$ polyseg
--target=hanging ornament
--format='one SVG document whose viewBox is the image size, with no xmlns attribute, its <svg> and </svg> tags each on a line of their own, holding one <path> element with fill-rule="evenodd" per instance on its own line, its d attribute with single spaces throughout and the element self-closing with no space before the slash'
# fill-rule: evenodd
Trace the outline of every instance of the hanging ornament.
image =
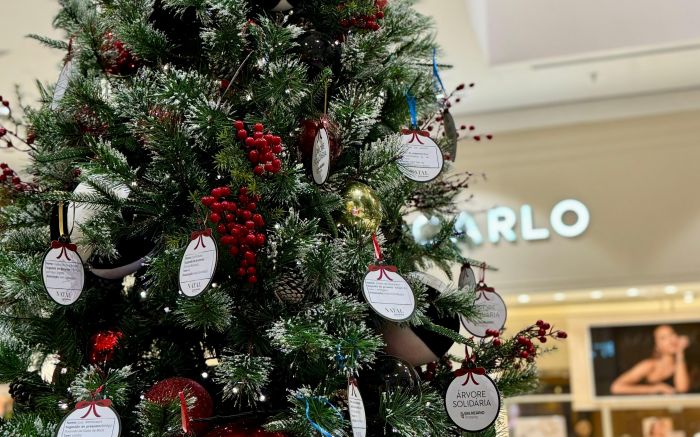
<svg viewBox="0 0 700 437">
<path fill-rule="evenodd" d="M 301 130 L 301 134 L 299 138 L 299 149 L 304 165 L 317 184 L 323 184 L 326 180 L 329 174 L 330 168 L 340 155 L 341 149 L 337 139 L 337 126 L 329 120 L 326 116 L 322 116 L 320 120 L 307 120 L 302 123 Z"/>
<path fill-rule="evenodd" d="M 428 182 L 434 179 L 441 173 L 443 166 L 443 157 L 442 152 L 435 142 L 431 139 L 428 131 L 419 130 L 417 126 L 417 117 L 416 100 L 414 96 L 407 92 L 406 97 L 408 103 L 411 120 L 411 128 L 402 130 L 401 135 L 402 146 L 401 147 L 401 155 L 397 163 L 404 176 L 411 180 L 418 182 Z"/>
<path fill-rule="evenodd" d="M 458 285 L 460 289 L 464 288 L 468 288 L 470 290 L 476 290 L 477 281 L 474 272 L 469 263 L 465 263 L 461 268 L 460 273 Z"/>
<path fill-rule="evenodd" d="M 380 316 L 392 322 L 401 322 L 410 319 L 415 310 L 416 304 L 414 295 L 410 286 L 403 277 L 399 275 L 395 266 L 384 264 L 382 254 L 375 234 L 371 234 L 373 242 L 377 264 L 369 266 L 362 285 L 363 294 L 370 307 Z"/>
<path fill-rule="evenodd" d="M 303 0 L 256 0 L 256 3 L 265 9 L 276 12 L 285 12 L 291 10 L 295 7 L 300 6 L 303 2 Z"/>
<path fill-rule="evenodd" d="M 59 231 L 59 237 L 51 241 L 51 246 L 44 256 L 42 263 L 42 279 L 44 287 L 51 298 L 60 305 L 70 305 L 76 302 L 83 290 L 85 277 L 82 259 L 77 251 L 77 246 L 71 242 L 66 226 L 66 207 L 63 202 L 60 202 L 57 210 Z"/>
<path fill-rule="evenodd" d="M 90 364 L 105 364 L 112 360 L 120 340 L 123 338 L 123 332 L 116 330 L 104 330 L 93 335 L 90 340 L 89 357 Z"/>
<path fill-rule="evenodd" d="M 454 119 L 447 107 L 442 114 L 443 124 L 445 136 L 447 140 L 447 150 L 446 154 L 448 159 L 453 162 L 456 160 L 457 147 L 458 143 L 458 131 Z"/>
<path fill-rule="evenodd" d="M 179 289 L 186 297 L 196 297 L 207 289 L 211 284 L 217 264 L 218 258 L 218 250 L 209 227 L 204 230 L 193 232 L 180 264 L 179 275 Z"/>
<path fill-rule="evenodd" d="M 119 437 L 121 434 L 121 422 L 118 414 L 112 407 L 112 402 L 108 399 L 96 399 L 95 396 L 101 392 L 102 386 L 97 392 L 93 394 L 93 399 L 86 401 L 80 401 L 75 405 L 75 409 L 64 418 L 60 423 L 56 437 Z"/>
<path fill-rule="evenodd" d="M 480 266 L 480 277 L 475 289 L 477 296 L 475 301 L 475 305 L 480 314 L 480 320 L 476 321 L 469 320 L 463 316 L 460 316 L 463 326 L 473 335 L 484 338 L 488 336 L 491 331 L 500 332 L 503 328 L 505 324 L 507 316 L 507 309 L 504 301 L 494 288 L 487 286 L 484 281 L 485 275 L 485 266 Z"/>
<path fill-rule="evenodd" d="M 187 378 L 177 377 L 172 377 L 156 383 L 146 392 L 145 399 L 156 404 L 165 405 L 179 399 L 180 393 L 184 393 L 186 398 L 194 397 L 194 402 L 192 406 L 186 408 L 187 414 L 190 420 L 210 417 L 213 412 L 213 401 L 211 397 L 204 387 L 195 381 Z M 204 422 L 192 422 L 189 426 L 196 436 L 202 436 L 207 430 L 209 425 Z"/>
<path fill-rule="evenodd" d="M 343 209 L 340 218 L 340 222 L 345 225 L 368 233 L 373 233 L 377 231 L 382 221 L 382 207 L 375 192 L 367 185 L 358 182 L 354 182 L 349 184 L 343 194 Z"/>
<path fill-rule="evenodd" d="M 51 103 L 49 107 L 52 111 L 58 109 L 59 104 L 63 97 L 75 72 L 75 68 L 73 60 L 72 45 L 72 37 L 68 45 L 68 52 L 64 60 L 64 64 L 54 89 Z"/>
<path fill-rule="evenodd" d="M 357 382 L 356 378 L 349 378 L 347 393 L 348 404 L 348 408 L 353 436 L 354 437 L 365 437 L 367 433 L 367 423 L 364 405 Z"/>
<path fill-rule="evenodd" d="M 383 324 L 381 330 L 386 346 L 386 352 L 402 359 L 414 366 L 420 366 L 439 359 L 447 353 L 454 343 L 450 338 L 441 335 L 431 330 L 417 326 L 401 326 L 397 324 L 388 322 Z M 448 285 L 432 275 L 420 272 L 415 272 L 410 275 L 424 284 L 427 288 L 428 297 L 432 300 L 436 299 L 440 294 L 448 289 Z M 460 317 L 442 316 L 432 304 L 425 311 L 426 316 L 435 324 L 455 332 L 459 332 L 460 322 Z"/>
<path fill-rule="evenodd" d="M 275 296 L 283 302 L 290 304 L 298 304 L 303 300 L 305 293 L 304 281 L 301 275 L 294 271 L 290 270 L 282 274 L 275 283 Z"/>
<path fill-rule="evenodd" d="M 445 396 L 445 407 L 451 420 L 460 428 L 469 432 L 480 432 L 491 426 L 498 417 L 501 403 L 499 392 L 495 383 L 486 373 L 485 369 L 476 366 L 473 359 L 469 359 L 462 368 L 454 372 L 455 378 L 448 387 Z"/>
</svg>

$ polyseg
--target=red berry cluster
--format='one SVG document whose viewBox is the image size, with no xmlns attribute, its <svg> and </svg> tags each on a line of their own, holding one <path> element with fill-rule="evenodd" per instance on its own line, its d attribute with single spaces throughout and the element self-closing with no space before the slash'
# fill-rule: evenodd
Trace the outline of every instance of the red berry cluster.
<svg viewBox="0 0 700 437">
<path fill-rule="evenodd" d="M 559 339 L 565 339 L 568 337 L 567 333 L 561 330 L 556 330 L 548 323 L 542 320 L 538 320 L 535 324 L 528 327 L 520 332 L 515 338 L 515 346 L 513 350 L 517 358 L 527 359 L 532 361 L 536 355 L 537 351 L 535 346 L 532 340 L 536 338 L 542 343 L 546 343 L 548 338 Z"/>
<path fill-rule="evenodd" d="M 416 368 L 421 380 L 428 381 L 433 381 L 438 373 L 438 372 L 443 370 L 448 372 L 452 372 L 453 366 L 452 362 L 448 357 L 444 357 L 437 361 L 428 363 L 424 372 L 420 367 Z"/>
<path fill-rule="evenodd" d="M 32 185 L 21 181 L 20 177 L 18 175 L 14 170 L 9 167 L 7 163 L 0 163 L 0 183 L 8 185 L 12 188 L 17 191 L 27 191 L 31 189 Z"/>
<path fill-rule="evenodd" d="M 208 216 L 208 220 L 216 225 L 216 230 L 220 237 L 219 241 L 223 246 L 227 246 L 230 254 L 235 258 L 239 259 L 238 276 L 242 278 L 246 278 L 247 282 L 253 284 L 257 282 L 257 273 L 256 269 L 257 253 L 265 243 L 266 239 L 264 232 L 265 221 L 262 215 L 256 212 L 257 207 L 256 203 L 260 200 L 259 195 L 250 193 L 247 187 L 241 187 L 237 197 L 237 201 L 231 198 L 233 192 L 228 186 L 223 186 L 212 189 L 211 196 L 203 196 L 200 201 L 211 211 Z"/>
<path fill-rule="evenodd" d="M 138 59 L 127 49 L 122 41 L 115 39 L 112 32 L 107 32 L 104 36 L 103 44 L 101 48 L 104 68 L 107 73 L 118 75 L 130 74 L 135 72 L 138 67 Z"/>
<path fill-rule="evenodd" d="M 502 340 L 498 337 L 500 337 L 500 331 L 495 329 L 488 329 L 485 331 L 486 337 L 493 337 L 491 344 L 496 347 L 500 347 L 502 344 Z"/>
<path fill-rule="evenodd" d="M 341 19 L 339 23 L 344 29 L 353 28 L 377 31 L 382 27 L 377 22 L 378 20 L 382 20 L 385 15 L 383 10 L 385 7 L 387 2 L 384 0 L 377 0 L 375 3 L 375 7 L 372 14 L 365 14 Z M 345 9 L 345 4 L 341 3 L 337 8 L 341 11 Z"/>
<path fill-rule="evenodd" d="M 244 124 L 241 120 L 236 120 L 233 125 L 237 131 L 237 137 L 244 142 L 247 150 L 247 158 L 254 166 L 253 171 L 255 175 L 260 176 L 266 174 L 277 174 L 281 169 L 281 160 L 277 157 L 283 150 L 281 137 L 268 133 L 264 133 L 264 127 L 262 123 L 257 123 L 253 126 L 254 131 L 251 136 L 246 129 Z"/>
</svg>

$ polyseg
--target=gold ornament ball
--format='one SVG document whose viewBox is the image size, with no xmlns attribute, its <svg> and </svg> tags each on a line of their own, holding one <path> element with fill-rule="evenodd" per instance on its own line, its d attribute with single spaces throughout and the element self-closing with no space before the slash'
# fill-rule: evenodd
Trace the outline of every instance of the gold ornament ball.
<svg viewBox="0 0 700 437">
<path fill-rule="evenodd" d="M 344 204 L 343 210 L 339 221 L 346 226 L 372 233 L 377 231 L 381 223 L 383 214 L 381 204 L 375 192 L 368 186 L 359 182 L 355 182 L 348 185 L 345 191 L 343 200 Z"/>
</svg>

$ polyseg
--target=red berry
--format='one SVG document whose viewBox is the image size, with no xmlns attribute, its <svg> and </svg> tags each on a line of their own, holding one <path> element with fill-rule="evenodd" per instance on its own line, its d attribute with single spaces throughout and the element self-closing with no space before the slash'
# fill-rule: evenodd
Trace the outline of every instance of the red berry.
<svg viewBox="0 0 700 437">
<path fill-rule="evenodd" d="M 492 344 L 496 347 L 500 347 L 502 344 L 502 340 L 498 338 L 495 338 L 492 342 Z"/>
<path fill-rule="evenodd" d="M 231 246 L 229 249 L 229 253 L 233 256 L 237 256 L 239 253 L 239 248 L 235 246 Z"/>
<path fill-rule="evenodd" d="M 214 197 L 210 196 L 204 196 L 206 197 L 202 197 L 201 200 L 202 204 L 208 207 L 210 207 L 216 200 Z"/>
<path fill-rule="evenodd" d="M 0 169 L 3 169 L 8 168 L 8 164 L 6 163 L 0 163 Z"/>
<path fill-rule="evenodd" d="M 223 207 L 221 203 L 219 202 L 214 202 L 210 207 L 212 211 L 217 212 L 221 212 L 223 211 Z"/>
<path fill-rule="evenodd" d="M 234 202 L 228 201 L 230 202 L 224 202 L 225 204 L 224 208 L 228 211 L 236 211 L 237 207 L 237 204 Z"/>
<path fill-rule="evenodd" d="M 13 170 L 8 167 L 3 170 L 3 174 L 8 175 L 12 175 L 14 173 Z"/>
<path fill-rule="evenodd" d="M 4 174 L 0 174 L 0 182 L 5 182 L 7 180 L 7 176 Z"/>
<path fill-rule="evenodd" d="M 247 280 L 249 284 L 255 284 L 257 281 L 257 277 L 253 275 L 254 276 L 249 276 Z"/>
<path fill-rule="evenodd" d="M 272 137 L 272 143 L 274 146 L 281 145 L 282 141 L 281 137 L 276 135 Z"/>
<path fill-rule="evenodd" d="M 266 141 L 262 138 L 257 138 L 255 139 L 254 140 L 254 144 L 256 148 L 260 151 L 262 151 L 266 146 L 267 148 L 267 141 Z M 264 153 L 266 152 L 261 152 Z"/>
<path fill-rule="evenodd" d="M 236 130 L 240 130 L 245 128 L 244 124 L 241 120 L 238 120 L 234 121 L 233 125 Z"/>
<path fill-rule="evenodd" d="M 263 124 L 261 123 L 256 123 L 254 126 L 254 130 L 257 132 L 262 132 L 264 128 Z"/>
<path fill-rule="evenodd" d="M 231 213 L 227 213 L 225 216 L 227 222 L 233 222 L 235 220 L 235 216 Z"/>
<path fill-rule="evenodd" d="M 265 135 L 261 132 L 256 132 L 253 134 L 253 138 L 256 140 L 263 140 L 264 142 L 263 136 Z"/>
<path fill-rule="evenodd" d="M 517 342 L 520 344 L 524 345 L 528 343 L 528 339 L 526 337 L 522 336 L 518 336 L 517 338 Z"/>
<path fill-rule="evenodd" d="M 15 184 L 20 184 L 21 180 L 19 177 L 16 176 L 12 178 L 12 183 Z"/>
<path fill-rule="evenodd" d="M 234 244 L 235 238 L 229 235 L 225 235 L 220 238 L 220 240 L 221 244 L 226 245 Z"/>
<path fill-rule="evenodd" d="M 226 226 L 223 224 L 219 224 L 217 227 L 217 232 L 220 234 L 222 234 L 226 232 L 227 230 Z"/>
<path fill-rule="evenodd" d="M 242 212 L 242 216 L 245 221 L 250 220 L 252 216 L 252 214 L 250 210 L 243 210 Z"/>
<path fill-rule="evenodd" d="M 341 22 L 340 23 L 341 27 L 346 28 L 348 28 L 350 24 L 348 20 L 347 19 L 343 19 L 339 21 Z"/>
<path fill-rule="evenodd" d="M 557 337 L 563 339 L 565 339 L 569 336 L 568 335 L 566 332 L 562 331 L 558 331 L 557 333 Z"/>
<path fill-rule="evenodd" d="M 521 358 L 525 358 L 525 359 L 529 357 L 529 353 L 526 351 L 521 351 L 519 354 L 519 355 Z"/>
<path fill-rule="evenodd" d="M 469 126 L 469 130 L 471 131 L 475 130 L 475 126 L 471 125 L 473 126 Z"/>
<path fill-rule="evenodd" d="M 247 262 L 254 264 L 256 261 L 256 255 L 254 252 L 250 251 L 246 251 L 244 255 Z"/>
<path fill-rule="evenodd" d="M 241 277 L 245 276 L 246 272 L 245 268 L 241 267 L 239 267 L 237 272 L 238 276 L 242 276 Z"/>
<path fill-rule="evenodd" d="M 481 139 L 482 138 L 478 135 L 477 135 L 473 137 L 475 141 L 480 141 Z"/>
<path fill-rule="evenodd" d="M 210 221 L 214 223 L 218 223 L 221 219 L 221 217 L 218 213 L 214 212 L 215 213 L 211 213 L 209 217 Z"/>
<path fill-rule="evenodd" d="M 224 186 L 220 187 L 222 195 L 222 196 L 226 197 L 231 195 L 231 188 L 227 186 Z"/>
<path fill-rule="evenodd" d="M 383 11 L 379 11 L 375 14 L 375 18 L 378 19 L 383 19 L 384 17 L 384 13 Z"/>
<path fill-rule="evenodd" d="M 260 165 L 257 165 L 254 169 L 254 174 L 258 176 L 260 176 L 264 174 L 265 170 L 264 166 Z"/>
<path fill-rule="evenodd" d="M 247 229 L 252 230 L 255 228 L 255 223 L 251 220 L 247 220 L 249 221 L 246 221 L 245 225 Z"/>
<path fill-rule="evenodd" d="M 259 154 L 257 150 L 252 150 L 248 152 L 248 160 L 253 163 L 257 163 L 259 159 Z"/>
<path fill-rule="evenodd" d="M 257 206 L 255 202 L 249 202 L 246 208 L 248 211 L 252 211 L 256 210 Z"/>
<path fill-rule="evenodd" d="M 256 235 L 251 233 L 247 235 L 246 234 L 245 242 L 250 246 L 254 246 L 257 242 L 257 237 L 255 236 Z"/>
<path fill-rule="evenodd" d="M 271 173 L 275 170 L 274 169 L 272 165 L 272 164 L 267 163 L 269 164 L 265 164 L 264 167 L 265 171 Z"/>
<path fill-rule="evenodd" d="M 540 336 L 539 339 L 540 342 L 542 343 L 546 343 L 547 339 L 548 338 L 544 336 Z"/>
<path fill-rule="evenodd" d="M 247 137 L 245 140 L 245 144 L 248 148 L 252 148 L 255 144 L 255 139 L 252 137 Z"/>
<path fill-rule="evenodd" d="M 248 188 L 244 186 L 239 189 L 239 195 L 244 195 L 248 194 Z"/>
<path fill-rule="evenodd" d="M 249 275 L 255 275 L 256 273 L 256 268 L 252 266 L 250 266 L 249 268 L 248 266 L 246 273 Z"/>
<path fill-rule="evenodd" d="M 546 330 L 544 329 L 539 329 L 538 332 L 538 336 L 542 336 L 546 335 Z"/>
<path fill-rule="evenodd" d="M 537 320 L 535 324 L 536 324 L 536 325 L 541 327 L 544 323 L 545 322 L 541 320 Z"/>
<path fill-rule="evenodd" d="M 264 220 L 261 214 L 254 214 L 252 217 L 252 219 L 255 223 L 256 226 L 260 227 L 264 226 Z"/>
<path fill-rule="evenodd" d="M 281 160 L 277 159 L 273 159 L 272 162 L 272 166 L 274 171 L 277 172 L 281 169 Z"/>
<path fill-rule="evenodd" d="M 487 137 L 486 138 L 489 140 L 491 140 L 493 137 L 493 135 L 489 134 L 485 136 Z"/>
<path fill-rule="evenodd" d="M 282 146 L 278 144 L 279 145 L 273 145 L 271 149 L 273 153 L 278 154 L 282 152 L 283 150 Z"/>
<path fill-rule="evenodd" d="M 237 137 L 241 140 L 243 140 L 247 138 L 247 131 L 244 129 L 239 129 L 237 132 Z"/>
<path fill-rule="evenodd" d="M 256 241 L 257 245 L 261 246 L 264 245 L 265 241 L 265 235 L 263 234 L 257 234 L 256 237 Z"/>
<path fill-rule="evenodd" d="M 545 330 L 550 329 L 551 325 L 548 323 L 544 323 L 542 326 L 543 330 L 544 328 Z"/>
<path fill-rule="evenodd" d="M 3 127 L 0 127 L 0 137 L 1 137 L 7 134 L 7 129 Z"/>
</svg>

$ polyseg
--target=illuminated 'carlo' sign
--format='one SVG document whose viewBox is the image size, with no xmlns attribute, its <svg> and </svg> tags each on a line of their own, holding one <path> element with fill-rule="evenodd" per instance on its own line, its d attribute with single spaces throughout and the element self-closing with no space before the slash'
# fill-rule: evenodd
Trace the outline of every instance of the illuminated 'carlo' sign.
<svg viewBox="0 0 700 437">
<path fill-rule="evenodd" d="M 511 242 L 516 242 L 518 230 L 521 238 L 528 241 L 549 239 L 551 234 L 550 230 L 559 235 L 566 238 L 574 238 L 584 233 L 590 224 L 590 214 L 587 207 L 580 201 L 573 199 L 566 199 L 557 203 L 551 210 L 549 216 L 549 227 L 537 227 L 534 222 L 534 215 L 533 208 L 529 205 L 522 205 L 518 214 L 514 209 L 504 206 L 495 207 L 487 211 L 486 227 L 486 237 L 471 214 L 462 211 L 458 216 L 455 223 L 455 232 L 466 234 L 474 245 L 482 245 L 487 237 L 491 243 L 496 244 L 502 239 Z M 434 217 L 429 220 L 424 216 L 420 216 L 413 222 L 412 229 L 414 237 L 417 242 L 426 243 L 434 236 L 433 230 L 439 230 L 439 221 Z"/>
</svg>

